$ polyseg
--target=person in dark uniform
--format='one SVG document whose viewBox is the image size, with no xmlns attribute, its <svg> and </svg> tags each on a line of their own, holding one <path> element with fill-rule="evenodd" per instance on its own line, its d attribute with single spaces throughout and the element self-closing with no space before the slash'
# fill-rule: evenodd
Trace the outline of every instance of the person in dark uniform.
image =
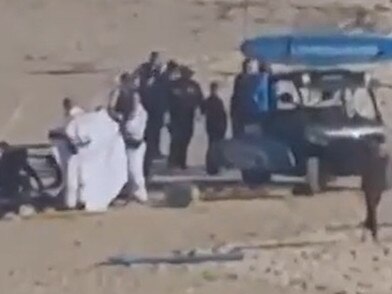
<svg viewBox="0 0 392 294">
<path fill-rule="evenodd" d="M 200 85 L 192 79 L 193 75 L 193 71 L 187 67 L 181 67 L 180 72 L 180 78 L 177 80 L 172 82 L 170 88 L 169 102 L 170 122 L 169 130 L 171 136 L 169 160 L 169 167 L 185 169 L 187 168 L 187 153 L 190 142 L 193 135 L 194 127 L 194 117 L 197 108 L 201 107 L 203 96 Z"/>
<path fill-rule="evenodd" d="M 32 178 L 36 181 L 39 191 L 43 191 L 43 186 L 42 182 L 35 171 L 29 164 L 27 158 L 27 149 L 14 147 L 3 141 L 4 142 L 0 142 L 0 189 L 2 197 L 13 198 L 18 201 L 23 201 L 23 192 L 30 188 L 29 185 L 29 179 Z"/>
<path fill-rule="evenodd" d="M 206 118 L 206 130 L 208 138 L 208 148 L 206 156 L 206 162 L 207 172 L 213 174 L 218 172 L 211 164 L 214 159 L 209 156 L 213 156 L 212 149 L 214 146 L 225 138 L 227 127 L 227 117 L 222 99 L 219 96 L 219 86 L 217 82 L 213 82 L 210 86 L 210 94 L 208 98 L 204 101 L 202 107 L 202 111 Z"/>
<path fill-rule="evenodd" d="M 129 111 L 133 106 L 133 101 L 134 95 L 138 94 L 140 80 L 127 72 L 123 72 L 119 77 L 118 85 L 114 91 L 110 95 L 108 106 L 108 112 L 113 119 L 118 122 L 122 122 L 127 115 Z"/>
<path fill-rule="evenodd" d="M 141 95 L 143 98 L 143 90 L 146 89 L 151 78 L 154 77 L 156 78 L 162 74 L 162 66 L 160 53 L 156 51 L 154 51 L 150 53 L 149 60 L 141 65 L 139 67 L 137 70 L 137 74 L 140 79 L 140 83 Z"/>
<path fill-rule="evenodd" d="M 242 65 L 242 69 L 241 73 L 236 76 L 234 82 L 233 94 L 231 99 L 230 110 L 231 119 L 232 125 L 232 133 L 233 137 L 237 137 L 241 136 L 244 132 L 244 119 L 246 118 L 244 112 L 244 107 L 243 103 L 246 98 L 249 94 L 249 85 L 252 81 L 253 76 L 254 76 L 252 60 L 250 59 L 245 59 Z"/>
<path fill-rule="evenodd" d="M 161 141 L 161 131 L 164 125 L 165 117 L 168 111 L 168 101 L 170 92 L 171 82 L 172 82 L 171 77 L 178 67 L 177 63 L 173 61 L 169 61 L 165 70 L 160 76 L 152 76 L 146 85 L 146 88 L 144 89 L 143 104 L 148 114 L 148 118 L 145 135 L 146 142 L 147 146 L 144 164 L 145 177 L 148 179 L 150 175 L 151 167 L 154 159 L 159 159 L 164 157 L 160 149 Z"/>
</svg>

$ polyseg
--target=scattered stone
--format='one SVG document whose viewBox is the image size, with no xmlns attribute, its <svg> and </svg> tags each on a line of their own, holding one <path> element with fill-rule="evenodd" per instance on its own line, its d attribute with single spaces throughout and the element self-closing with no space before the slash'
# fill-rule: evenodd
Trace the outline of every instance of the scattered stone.
<svg viewBox="0 0 392 294">
<path fill-rule="evenodd" d="M 327 286 L 323 285 L 315 285 L 315 289 L 318 291 L 325 291 L 329 288 Z"/>
<path fill-rule="evenodd" d="M 20 220 L 20 216 L 18 214 L 11 212 L 9 212 L 5 214 L 2 218 L 2 220 L 7 221 L 15 221 Z"/>
<path fill-rule="evenodd" d="M 233 273 L 229 273 L 224 277 L 228 280 L 233 281 L 237 281 L 239 278 L 237 274 Z"/>
<path fill-rule="evenodd" d="M 31 205 L 21 205 L 19 208 L 18 213 L 20 217 L 24 218 L 28 218 L 33 216 L 37 214 L 37 212 L 35 208 Z"/>
<path fill-rule="evenodd" d="M 358 287 L 366 289 L 372 289 L 373 287 L 373 285 L 368 283 L 360 282 L 358 282 L 357 285 Z"/>
<path fill-rule="evenodd" d="M 73 246 L 76 247 L 81 247 L 82 243 L 81 241 L 77 240 L 76 239 L 73 243 Z"/>
<path fill-rule="evenodd" d="M 204 270 L 206 271 L 203 271 L 201 275 L 202 275 L 203 280 L 210 282 L 212 282 L 218 280 L 218 276 L 210 271 Z"/>
<path fill-rule="evenodd" d="M 355 249 L 351 250 L 350 249 L 350 253 L 353 259 L 355 260 L 357 256 L 357 253 Z"/>
</svg>

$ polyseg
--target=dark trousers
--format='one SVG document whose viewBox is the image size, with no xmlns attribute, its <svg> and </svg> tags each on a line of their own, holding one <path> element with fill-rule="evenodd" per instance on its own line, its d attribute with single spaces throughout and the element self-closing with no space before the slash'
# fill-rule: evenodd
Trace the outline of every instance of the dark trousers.
<svg viewBox="0 0 392 294">
<path fill-rule="evenodd" d="M 214 135 L 208 134 L 208 145 L 206 154 L 205 159 L 205 163 L 207 171 L 207 173 L 213 175 L 219 173 L 219 167 L 217 163 L 217 158 L 215 158 L 217 155 L 213 148 L 217 146 L 224 139 L 224 135 L 220 135 L 212 134 Z"/>
<path fill-rule="evenodd" d="M 232 115 L 231 119 L 232 125 L 232 137 L 237 138 L 243 135 L 245 130 L 245 126 L 243 120 L 239 117 L 236 115 Z"/>
<path fill-rule="evenodd" d="M 151 113 L 147 122 L 146 130 L 146 134 L 147 154 L 149 149 L 153 156 L 158 156 L 161 154 L 160 147 L 161 134 L 161 130 L 163 126 L 163 114 L 161 113 L 156 114 L 152 113 Z"/>
<path fill-rule="evenodd" d="M 189 122 L 183 122 L 183 126 L 179 124 L 172 127 L 171 133 L 170 152 L 168 160 L 169 167 L 178 167 L 184 169 L 187 167 L 187 155 L 188 149 L 193 133 L 193 124 L 189 126 Z"/>
</svg>

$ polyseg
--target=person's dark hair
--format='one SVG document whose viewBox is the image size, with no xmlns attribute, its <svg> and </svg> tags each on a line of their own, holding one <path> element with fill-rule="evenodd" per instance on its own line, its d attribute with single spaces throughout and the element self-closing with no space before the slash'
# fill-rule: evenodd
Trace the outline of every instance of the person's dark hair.
<svg viewBox="0 0 392 294">
<path fill-rule="evenodd" d="M 159 56 L 159 52 L 157 51 L 153 51 L 150 53 L 149 60 L 151 61 L 155 61 Z"/>
<path fill-rule="evenodd" d="M 67 108 L 71 108 L 72 104 L 73 103 L 71 98 L 67 97 L 66 96 L 63 100 L 63 107 L 69 109 Z"/>
<path fill-rule="evenodd" d="M 173 71 L 179 67 L 178 63 L 174 60 L 169 60 L 167 64 L 167 71 Z"/>
<path fill-rule="evenodd" d="M 217 91 L 219 88 L 219 83 L 216 81 L 214 81 L 210 83 L 210 91 L 213 92 Z"/>
<path fill-rule="evenodd" d="M 190 68 L 187 66 L 182 66 L 180 70 L 181 72 L 181 76 L 185 78 L 190 78 L 194 75 L 194 71 Z"/>
<path fill-rule="evenodd" d="M 126 83 L 130 82 L 132 78 L 130 74 L 128 72 L 124 72 L 120 75 L 120 79 L 119 77 L 121 83 Z"/>
<path fill-rule="evenodd" d="M 259 63 L 258 67 L 259 73 L 263 73 L 268 71 L 268 67 L 266 63 L 262 61 L 259 61 Z"/>
<path fill-rule="evenodd" d="M 0 141 L 0 149 L 3 150 L 4 150 L 10 147 L 10 144 L 8 142 L 4 141 Z"/>
</svg>

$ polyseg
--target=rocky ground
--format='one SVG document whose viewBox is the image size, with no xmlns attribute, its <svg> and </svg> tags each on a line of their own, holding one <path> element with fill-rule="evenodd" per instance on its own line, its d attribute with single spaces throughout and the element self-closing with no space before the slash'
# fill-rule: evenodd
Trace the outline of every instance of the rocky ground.
<svg viewBox="0 0 392 294">
<path fill-rule="evenodd" d="M 391 255 L 387 228 L 383 229 L 382 246 L 362 244 L 358 232 L 346 231 L 337 232 L 325 231 L 332 224 L 357 224 L 363 219 L 363 201 L 358 191 L 335 191 L 313 198 L 293 198 L 286 189 L 283 196 L 266 200 L 210 202 L 198 202 L 185 210 L 156 209 L 142 208 L 135 205 L 101 215 L 88 217 L 76 214 L 45 215 L 29 220 L 16 220 L 0 223 L 0 233 L 3 237 L 0 246 L 0 293 L 43 293 L 74 294 L 142 293 L 267 293 L 276 294 L 311 293 L 357 294 L 362 293 L 391 293 Z M 36 0 L 0 0 L 0 126 L 0 136 L 16 143 L 44 142 L 49 127 L 55 124 L 60 113 L 60 101 L 65 96 L 74 97 L 83 106 L 90 109 L 100 103 L 104 103 L 107 91 L 113 84 L 113 78 L 122 69 L 133 68 L 146 58 L 150 50 L 162 50 L 167 58 L 176 58 L 194 67 L 204 90 L 211 79 L 218 79 L 223 85 L 223 95 L 227 98 L 231 90 L 232 74 L 238 70 L 242 58 L 236 50 L 244 37 L 283 28 L 347 27 L 359 26 L 390 33 L 392 5 L 390 1 L 374 0 L 317 1 L 299 0 L 251 0 L 247 1 L 223 0 Z M 140 267 L 131 269 L 119 267 L 94 267 L 96 263 L 118 253 L 149 254 L 189 248 L 208 248 L 229 244 L 263 244 L 267 241 L 275 243 L 291 240 L 323 239 L 339 237 L 338 243 L 298 248 L 287 247 L 250 249 L 245 251 L 246 257 L 242 262 L 224 265 L 211 264 L 193 267 Z M 199 121 L 191 148 L 190 163 L 198 166 L 203 162 L 206 139 Z M 381 221 L 389 222 L 392 204 L 386 195 L 380 207 Z M 390 92 L 385 90 L 380 93 L 384 100 L 382 109 L 388 121 L 391 117 Z M 390 78 L 390 67 L 375 72 L 387 82 Z"/>
</svg>

